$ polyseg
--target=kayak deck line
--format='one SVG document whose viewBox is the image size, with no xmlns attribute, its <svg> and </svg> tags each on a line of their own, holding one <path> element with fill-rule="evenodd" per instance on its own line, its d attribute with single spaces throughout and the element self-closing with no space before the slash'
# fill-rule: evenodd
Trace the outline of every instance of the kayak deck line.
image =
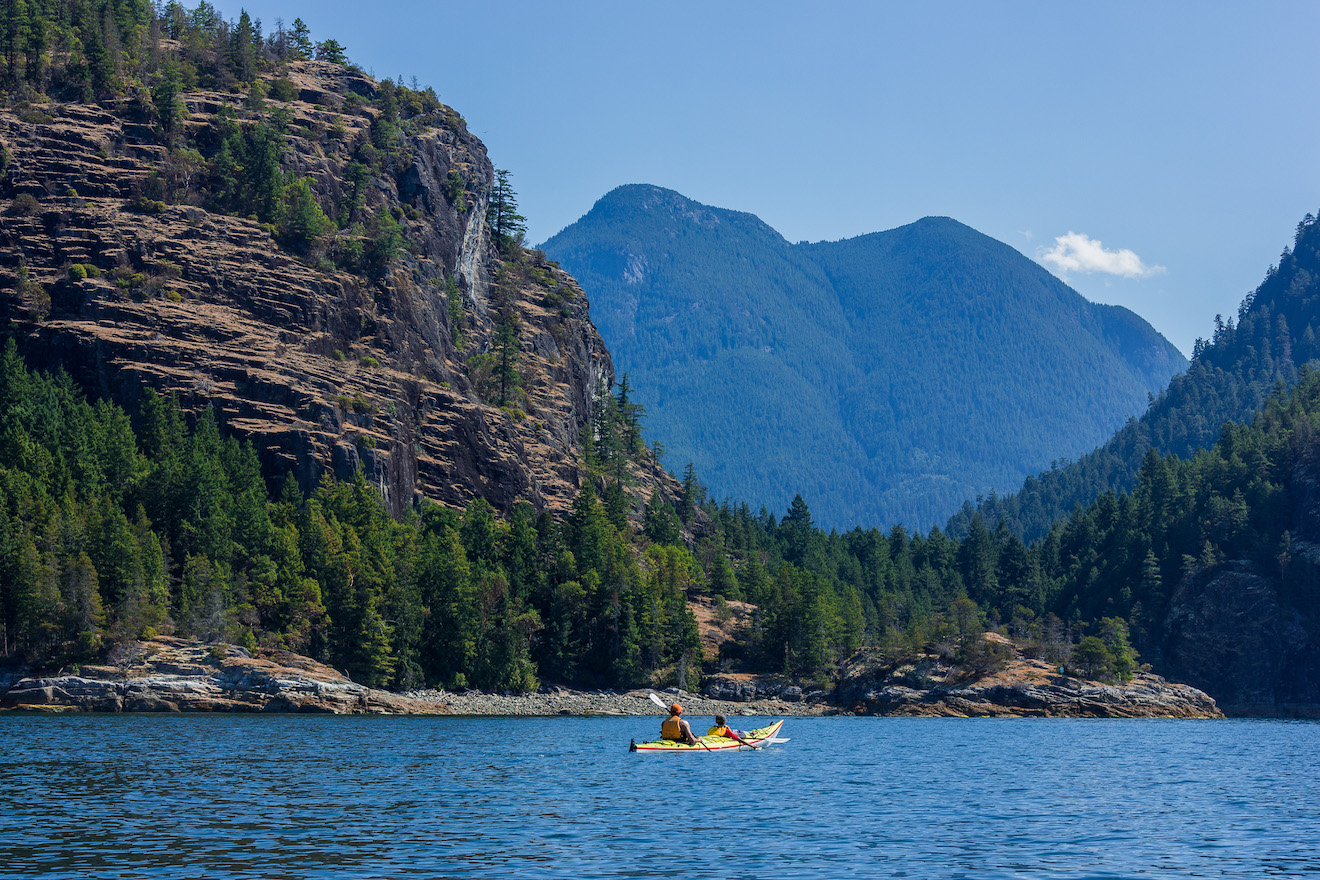
<svg viewBox="0 0 1320 880">
<path fill-rule="evenodd" d="M 741 742 L 732 738 L 711 736 L 700 737 L 697 744 L 689 744 L 677 741 L 661 739 L 638 743 L 634 739 L 630 743 L 629 751 L 698 752 L 731 751 L 747 750 L 752 745 L 776 741 L 778 732 L 785 722 L 781 719 L 763 727 L 748 732 Z"/>
</svg>

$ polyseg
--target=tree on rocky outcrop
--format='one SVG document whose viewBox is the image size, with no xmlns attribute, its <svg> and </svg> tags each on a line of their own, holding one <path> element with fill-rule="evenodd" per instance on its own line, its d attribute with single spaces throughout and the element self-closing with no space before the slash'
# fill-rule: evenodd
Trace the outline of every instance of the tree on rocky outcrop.
<svg viewBox="0 0 1320 880">
<path fill-rule="evenodd" d="M 641 444 L 641 423 L 646 411 L 644 406 L 636 402 L 631 397 L 634 390 L 630 383 L 628 374 L 626 371 L 619 383 L 617 399 L 617 409 L 622 429 L 624 452 L 630 457 L 636 455 Z"/>
<path fill-rule="evenodd" d="M 1110 655 L 1108 670 L 1112 675 L 1121 681 L 1129 681 L 1136 667 L 1137 655 L 1129 643 L 1129 628 L 1127 622 L 1121 618 L 1105 617 L 1098 622 L 1098 636 L 1105 645 Z"/>
<path fill-rule="evenodd" d="M 518 335 L 521 322 L 516 313 L 509 313 L 497 327 L 495 344 L 497 354 L 494 377 L 498 388 L 498 406 L 507 406 L 521 385 L 521 375 L 517 368 L 522 355 Z"/>
<path fill-rule="evenodd" d="M 389 211 L 378 211 L 371 219 L 366 229 L 366 240 L 362 256 L 362 268 L 374 275 L 380 275 L 403 247 L 403 235 L 398 223 Z"/>
<path fill-rule="evenodd" d="M 370 138 L 372 143 L 378 150 L 387 155 L 391 154 L 398 149 L 400 137 L 398 125 L 400 116 L 396 85 L 390 80 L 386 79 L 379 84 L 376 104 L 380 111 L 372 120 L 370 126 Z"/>
<path fill-rule="evenodd" d="M 495 169 L 495 179 L 487 207 L 487 222 L 501 251 L 508 252 L 526 231 L 525 217 L 519 213 L 515 193 L 510 182 L 510 173 L 503 169 Z"/>
<path fill-rule="evenodd" d="M 179 92 L 179 83 L 171 70 L 152 90 L 152 97 L 161 131 L 167 144 L 173 143 L 187 112 Z"/>
<path fill-rule="evenodd" d="M 235 78 L 242 83 L 252 83 L 255 78 L 257 65 L 257 52 L 260 45 L 260 37 L 254 30 L 250 16 L 245 9 L 241 11 L 237 25 L 232 32 L 228 49 L 230 67 Z"/>
<path fill-rule="evenodd" d="M 346 48 L 336 40 L 331 39 L 315 43 L 315 55 L 317 60 L 324 61 L 341 66 L 347 65 Z"/>
<path fill-rule="evenodd" d="M 1114 658 L 1105 644 L 1098 636 L 1086 636 L 1072 649 L 1070 661 L 1070 665 L 1081 672 L 1086 678 L 1091 679 L 1106 677 L 1110 674 Z"/>
<path fill-rule="evenodd" d="M 647 538 L 653 543 L 665 545 L 678 543 L 681 535 L 681 525 L 671 506 L 665 501 L 658 487 L 653 491 L 645 510 L 643 530 Z"/>
<path fill-rule="evenodd" d="M 308 178 L 297 178 L 284 187 L 277 222 L 282 243 L 295 250 L 306 251 L 312 243 L 333 228 L 333 223 L 324 213 L 312 192 Z"/>
<path fill-rule="evenodd" d="M 953 622 L 958 635 L 959 645 L 963 646 L 981 639 L 984 629 L 979 609 L 976 603 L 967 597 L 959 597 L 950 605 L 950 611 Z"/>
<path fill-rule="evenodd" d="M 310 30 L 301 17 L 296 17 L 293 22 L 289 34 L 290 49 L 296 59 L 310 60 L 313 56 L 316 48 L 310 38 Z"/>
<path fill-rule="evenodd" d="M 685 523 L 690 522 L 695 515 L 696 508 L 705 497 L 705 491 L 696 477 L 693 462 L 688 462 L 685 468 L 679 501 L 678 514 L 680 519 Z"/>
</svg>

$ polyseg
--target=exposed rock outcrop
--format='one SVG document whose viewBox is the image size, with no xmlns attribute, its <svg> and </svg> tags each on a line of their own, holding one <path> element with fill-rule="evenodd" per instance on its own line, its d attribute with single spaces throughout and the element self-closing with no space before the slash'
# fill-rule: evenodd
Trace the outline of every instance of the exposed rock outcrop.
<svg viewBox="0 0 1320 880">
<path fill-rule="evenodd" d="M 716 675 L 708 677 L 704 683 L 702 693 L 711 699 L 740 703 L 748 703 L 765 700 L 774 700 L 791 703 L 832 703 L 834 695 L 831 691 L 810 684 L 804 685 L 782 676 L 770 675 Z"/>
<path fill-rule="evenodd" d="M 54 676 L 14 677 L 0 683 L 0 709 L 48 712 L 296 712 L 342 714 L 449 714 L 451 710 L 442 703 L 415 699 L 353 683 L 334 669 L 301 656 L 278 651 L 253 658 L 245 649 L 224 645 L 211 645 L 167 637 L 147 642 L 127 643 L 111 653 L 112 665 L 81 667 L 75 674 L 64 671 Z"/>
<path fill-rule="evenodd" d="M 1146 673 L 1137 673 L 1128 683 L 1110 684 L 1061 675 L 1057 666 L 1016 656 L 1001 670 L 980 677 L 932 657 L 918 663 L 894 664 L 870 651 L 861 651 L 845 666 L 838 684 L 836 698 L 840 706 L 862 714 L 936 716 L 1006 716 L 1124 718 L 1151 717 L 1182 718 L 1223 718 L 1214 700 L 1202 691 Z"/>
</svg>

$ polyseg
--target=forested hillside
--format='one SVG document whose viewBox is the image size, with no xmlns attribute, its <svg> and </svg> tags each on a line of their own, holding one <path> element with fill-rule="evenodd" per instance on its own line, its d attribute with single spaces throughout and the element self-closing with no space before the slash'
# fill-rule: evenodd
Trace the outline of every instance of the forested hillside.
<svg viewBox="0 0 1320 880">
<path fill-rule="evenodd" d="M 132 417 L 114 403 L 88 403 L 65 376 L 28 372 L 11 341 L 0 358 L 0 626 L 5 654 L 45 663 L 93 658 L 105 642 L 166 632 L 243 645 L 288 648 L 330 662 L 364 684 L 402 688 L 431 684 L 519 690 L 536 688 L 539 678 L 593 685 L 648 682 L 653 673 L 698 675 L 701 651 L 686 595 L 696 564 L 680 547 L 655 547 L 640 556 L 630 540 L 626 500 L 614 482 L 601 500 L 588 485 L 562 523 L 522 502 L 503 522 L 483 499 L 460 511 L 426 501 L 397 520 L 387 514 L 379 490 L 358 477 L 341 483 L 328 477 L 306 498 L 291 477 L 269 495 L 252 445 L 225 436 L 208 410 L 189 429 L 174 399 L 148 393 Z"/>
<path fill-rule="evenodd" d="M 90 659 L 107 642 L 157 632 L 307 651 L 366 682 L 401 687 L 424 682 L 531 688 L 538 673 L 580 683 L 632 681 L 655 674 L 696 675 L 695 632 L 678 573 L 665 581 L 664 561 L 646 564 L 617 535 L 648 499 L 671 497 L 679 484 L 659 469 L 638 435 L 638 407 L 613 393 L 613 370 L 575 281 L 521 244 L 515 193 L 462 120 L 429 89 L 373 80 L 351 64 L 336 39 L 314 42 L 302 20 L 267 31 L 246 12 L 228 22 L 211 5 L 100 2 L 4 5 L 0 121 L 0 330 L 9 340 L 0 387 L 0 440 L 6 449 L 0 548 L 0 638 L 6 655 L 43 664 Z M 647 605 L 646 576 L 665 598 Z"/>
<path fill-rule="evenodd" d="M 593 315 L 620 371 L 628 373 L 672 462 L 692 461 L 713 492 L 782 511 L 799 491 L 826 526 L 942 523 L 967 498 L 1012 485 L 1054 459 L 1081 453 L 1111 434 L 1185 363 L 1181 355 L 1141 319 L 1122 308 L 1092 305 L 1020 253 L 947 218 L 929 218 L 902 228 L 839 242 L 791 245 L 753 215 L 707 207 L 656 187 L 627 185 L 603 197 L 586 216 L 545 243 L 544 249 L 581 281 L 592 300 Z"/>
<path fill-rule="evenodd" d="M 976 518 L 967 539 L 872 529 L 823 532 L 799 497 L 782 520 L 730 503 L 699 502 L 702 489 L 691 481 L 677 510 L 654 495 L 640 530 L 628 520 L 626 499 L 608 475 L 623 444 L 607 438 L 594 445 L 595 473 L 562 521 L 520 504 L 505 522 L 482 500 L 459 512 L 426 502 L 396 520 L 387 515 L 378 491 L 361 480 L 325 480 L 306 498 L 291 479 L 270 496 L 250 446 L 225 437 L 206 413 L 190 430 L 172 400 L 148 394 L 133 417 L 105 401 L 91 406 L 64 377 L 30 373 L 10 345 L 0 362 L 0 487 L 0 622 L 7 652 L 35 660 L 93 656 L 104 641 L 161 631 L 308 652 L 371 684 L 408 688 L 423 683 L 523 690 L 543 679 L 596 686 L 695 681 L 700 670 L 761 670 L 825 677 L 858 646 L 875 646 L 897 661 L 936 651 L 983 670 L 1002 662 L 993 644 L 976 637 L 988 625 L 1017 638 L 1030 652 L 1098 677 L 1124 678 L 1142 661 L 1206 690 L 1232 710 L 1283 711 L 1320 700 L 1320 672 L 1310 647 L 1320 635 L 1320 552 L 1316 548 L 1320 374 L 1306 373 L 1292 394 L 1274 396 L 1253 426 L 1227 426 L 1218 445 L 1188 461 L 1149 452 L 1133 493 L 1107 493 L 1029 548 L 1002 526 L 990 532 Z M 712 657 L 703 657 L 688 600 L 703 594 L 756 605 L 749 630 Z M 604 428 L 617 439 L 632 429 L 616 415 Z M 691 548 L 683 543 L 681 517 L 700 535 Z"/>
<path fill-rule="evenodd" d="M 965 534 L 975 514 L 991 524 L 1003 522 L 1009 530 L 1032 542 L 1045 534 L 1053 522 L 1108 490 L 1125 490 L 1134 485 L 1148 449 L 1185 458 L 1215 443 L 1225 422 L 1248 422 L 1280 383 L 1287 388 L 1297 381 L 1299 366 L 1320 357 L 1317 334 L 1320 329 L 1320 228 L 1309 214 L 1298 226 L 1293 247 L 1284 251 L 1277 267 L 1270 267 L 1262 284 L 1242 302 L 1236 319 L 1215 316 L 1215 332 L 1210 340 L 1198 340 L 1188 371 L 1174 378 L 1139 419 L 1130 421 L 1104 445 L 1081 457 L 1026 479 L 1021 489 L 1010 495 L 988 497 L 974 509 L 969 503 L 947 526 L 952 533 Z"/>
</svg>

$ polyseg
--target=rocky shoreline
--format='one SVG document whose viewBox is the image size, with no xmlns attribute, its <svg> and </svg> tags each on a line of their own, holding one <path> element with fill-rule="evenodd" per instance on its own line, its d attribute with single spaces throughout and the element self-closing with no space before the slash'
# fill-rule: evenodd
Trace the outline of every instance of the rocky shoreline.
<svg viewBox="0 0 1320 880">
<path fill-rule="evenodd" d="M 557 688 L 547 692 L 512 695 L 489 694 L 476 692 L 452 693 L 440 691 L 409 692 L 409 699 L 442 706 L 445 714 L 480 716 L 589 716 L 598 715 L 661 716 L 665 712 L 649 699 L 650 690 L 643 689 L 624 692 L 606 691 L 579 691 Z M 773 699 L 761 699 L 746 703 L 736 703 L 668 689 L 656 692 L 667 702 L 680 702 L 684 707 L 685 716 L 712 716 L 719 713 L 728 716 L 812 716 L 846 714 L 833 705 L 823 702 L 791 702 Z"/>
<path fill-rule="evenodd" d="M 621 692 L 547 688 L 538 693 L 510 694 L 424 690 L 396 693 L 366 687 L 317 661 L 287 652 L 269 652 L 255 657 L 242 648 L 165 637 L 116 647 L 103 665 L 90 665 L 49 675 L 0 672 L 0 711 L 54 714 L 74 712 L 206 712 L 549 717 L 610 715 L 657 716 L 663 713 L 644 689 Z M 935 662 L 890 668 L 863 654 L 847 665 L 835 690 L 811 689 L 775 677 L 711 676 L 702 695 L 671 689 L 660 693 L 665 702 L 679 701 L 689 716 L 794 716 L 860 715 L 1009 717 L 1224 718 L 1212 698 L 1195 689 L 1143 673 L 1121 686 L 1064 677 L 1040 661 L 1020 660 L 994 675 L 963 682 L 959 668 Z"/>
<path fill-rule="evenodd" d="M 530 694 L 497 694 L 427 690 L 398 693 L 370 688 L 352 681 L 331 667 L 289 652 L 272 652 L 255 657 L 241 647 L 162 637 L 149 642 L 129 643 L 112 651 L 105 664 L 87 665 L 49 675 L 31 675 L 21 671 L 0 673 L 0 711 L 52 714 L 86 712 L 185 712 L 512 716 L 662 715 L 647 691 L 575 691 L 557 687 Z M 665 694 L 665 700 L 681 700 L 692 715 L 762 715 L 791 716 L 837 714 L 839 710 L 822 700 L 807 702 L 764 698 L 738 704 L 677 692 Z"/>
<path fill-rule="evenodd" d="M 1093 681 L 1066 674 L 1053 664 L 1017 655 L 993 672 L 974 676 L 958 666 L 930 657 L 916 663 L 894 663 L 865 650 L 858 652 L 844 668 L 836 690 L 836 700 L 858 714 L 914 716 L 1138 718 L 1225 718 L 1213 698 L 1192 686 L 1170 682 L 1147 672 L 1138 672 L 1128 681 L 1116 684 Z"/>
</svg>

